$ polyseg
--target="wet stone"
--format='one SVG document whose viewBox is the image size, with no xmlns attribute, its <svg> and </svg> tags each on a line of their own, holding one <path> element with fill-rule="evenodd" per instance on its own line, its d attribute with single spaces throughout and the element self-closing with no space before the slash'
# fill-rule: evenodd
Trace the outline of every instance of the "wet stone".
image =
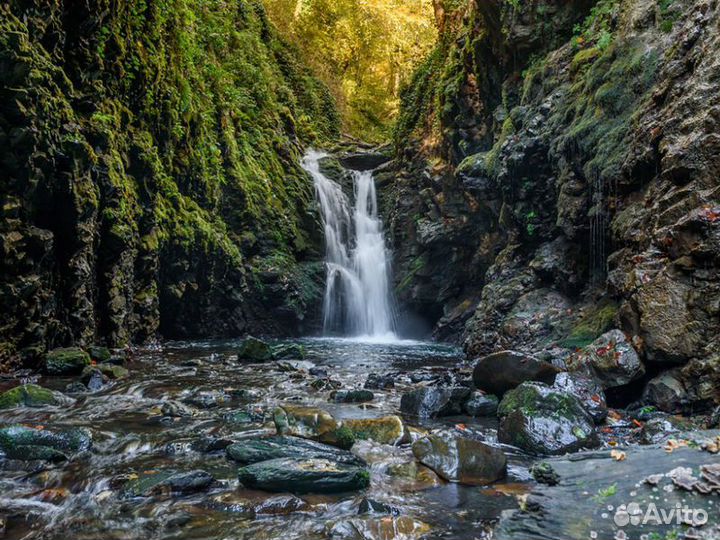
<svg viewBox="0 0 720 540">
<path fill-rule="evenodd" d="M 402 413 L 421 418 L 431 418 L 461 414 L 464 404 L 471 392 L 470 388 L 462 386 L 454 387 L 428 387 L 415 390 L 402 395 L 400 408 Z"/>
<path fill-rule="evenodd" d="M 393 415 L 379 418 L 359 419 L 350 419 L 343 422 L 342 427 L 350 431 L 355 440 L 372 440 L 381 444 L 387 444 L 392 445 L 399 444 L 404 437 L 405 431 L 403 421 L 397 416 Z"/>
<path fill-rule="evenodd" d="M 412 449 L 415 456 L 419 461 L 433 470 L 440 476 L 446 480 L 471 485 L 483 485 L 491 483 L 505 477 L 507 473 L 507 458 L 501 450 L 476 440 L 447 433 L 429 435 L 413 443 Z"/>
<path fill-rule="evenodd" d="M 400 514 L 400 510 L 398 508 L 370 498 L 363 498 L 360 503 L 358 509 L 358 514 L 379 514 L 396 516 Z"/>
<path fill-rule="evenodd" d="M 337 522 L 328 526 L 327 531 L 328 537 L 334 540 L 383 540 L 421 538 L 431 530 L 429 525 L 410 516 L 384 517 L 361 517 Z"/>
<path fill-rule="evenodd" d="M 296 437 L 275 436 L 262 438 L 244 439 L 230 445 L 226 448 L 226 454 L 228 458 L 238 463 L 245 465 L 273 459 L 294 457 L 305 459 L 324 459 L 344 463 L 357 464 L 361 465 L 363 462 L 350 452 L 335 447 Z"/>
<path fill-rule="evenodd" d="M 92 436 L 88 429 L 80 428 L 74 428 L 56 431 L 47 429 L 40 429 L 23 426 L 12 426 L 0 429 L 0 449 L 8 459 L 27 460 L 33 460 L 38 459 L 52 461 L 64 461 L 68 459 L 74 454 L 89 450 L 92 445 Z"/>
<path fill-rule="evenodd" d="M 372 390 L 375 389 L 380 390 L 384 390 L 391 389 L 395 387 L 395 375 L 391 374 L 386 374 L 382 375 L 375 373 L 370 373 L 367 378 L 364 384 L 364 388 Z"/>
<path fill-rule="evenodd" d="M 214 477 L 204 470 L 196 470 L 184 472 L 161 470 L 142 471 L 125 486 L 125 494 L 131 496 L 141 496 L 146 497 L 164 494 L 190 494 L 207 490 L 214 481 Z"/>
<path fill-rule="evenodd" d="M 363 403 L 371 401 L 374 399 L 374 395 L 371 391 L 365 390 L 339 390 L 331 393 L 329 398 L 337 403 Z"/>
<path fill-rule="evenodd" d="M 464 403 L 463 408 L 464 412 L 473 417 L 492 417 L 496 415 L 499 402 L 498 398 L 491 394 L 487 394 L 481 391 L 473 391 L 471 394 L 469 399 Z"/>
<path fill-rule="evenodd" d="M 361 490 L 369 486 L 370 477 L 366 468 L 358 465 L 331 461 L 326 459 L 303 459 L 282 458 L 254 463 L 241 468 L 238 472 L 238 478 L 245 487 L 273 492 L 314 493 L 337 493 Z"/>
<path fill-rule="evenodd" d="M 592 448 L 600 443 L 595 431 L 593 419 L 575 396 L 556 390 L 541 383 L 527 382 L 506 393 L 498 409 L 500 420 L 498 441 L 513 445 L 531 454 L 552 455 L 576 451 L 583 448 Z"/>
<path fill-rule="evenodd" d="M 81 373 L 86 366 L 90 364 L 91 360 L 89 355 L 83 350 L 77 347 L 65 348 L 55 349 L 47 353 L 44 366 L 45 372 L 49 375 L 77 375 Z"/>
<path fill-rule="evenodd" d="M 242 361 L 261 362 L 272 360 L 273 356 L 273 351 L 269 344 L 259 339 L 250 336 L 243 340 L 238 350 L 238 360 Z"/>
<path fill-rule="evenodd" d="M 552 384 L 560 370 L 551 364 L 528 355 L 512 351 L 501 351 L 487 356 L 479 360 L 476 364 L 473 371 L 473 383 L 479 389 L 490 394 L 501 396 L 525 382 L 530 381 L 537 381 Z"/>
<path fill-rule="evenodd" d="M 4 409 L 23 406 L 28 407 L 41 407 L 49 405 L 56 405 L 69 404 L 74 401 L 60 393 L 37 385 L 31 384 L 24 384 L 16 387 L 0 394 L 0 409 Z"/>
</svg>

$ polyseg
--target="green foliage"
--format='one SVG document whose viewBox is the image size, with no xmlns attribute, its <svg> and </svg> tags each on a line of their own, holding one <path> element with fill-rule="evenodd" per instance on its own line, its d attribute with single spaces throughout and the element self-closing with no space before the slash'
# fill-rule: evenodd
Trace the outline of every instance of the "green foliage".
<svg viewBox="0 0 720 540">
<path fill-rule="evenodd" d="M 576 25 L 572 42 L 574 48 L 579 48 L 593 45 L 602 51 L 608 48 L 612 42 L 615 20 L 617 16 L 620 4 L 620 0 L 600 0 L 593 8 L 582 24 Z"/>
<path fill-rule="evenodd" d="M 346 131 L 366 140 L 378 141 L 387 139 L 398 110 L 400 91 L 436 40 L 432 0 L 419 0 L 409 3 L 405 0 L 264 0 L 271 18 L 283 34 L 289 37 L 300 53 L 332 90 L 343 114 L 343 124 Z"/>
</svg>

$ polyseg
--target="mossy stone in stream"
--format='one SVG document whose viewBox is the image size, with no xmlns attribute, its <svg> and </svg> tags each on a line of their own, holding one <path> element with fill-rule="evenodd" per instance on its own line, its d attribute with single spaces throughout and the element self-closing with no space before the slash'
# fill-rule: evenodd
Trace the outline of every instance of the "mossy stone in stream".
<svg viewBox="0 0 720 540">
<path fill-rule="evenodd" d="M 111 351 L 107 347 L 94 345 L 88 348 L 88 352 L 92 360 L 99 362 L 107 362 L 111 360 L 112 356 Z"/>
<path fill-rule="evenodd" d="M 55 405 L 62 404 L 58 394 L 50 390 L 34 384 L 27 384 L 19 386 L 0 394 L 0 409 L 4 409 L 21 406 L 35 407 L 39 407 L 47 405 Z"/>
<path fill-rule="evenodd" d="M 91 359 L 87 352 L 78 347 L 72 347 L 68 348 L 63 348 L 55 349 L 47 353 L 45 360 L 45 372 L 50 375 L 76 375 L 81 373 L 85 367 L 91 363 Z"/>
<path fill-rule="evenodd" d="M 126 485 L 124 492 L 126 496 L 151 496 L 166 493 L 174 493 L 185 494 L 196 493 L 208 489 L 214 481 L 213 476 L 204 470 L 196 470 L 185 472 L 166 470 L 151 470 L 141 472 Z"/>
<path fill-rule="evenodd" d="M 398 444 L 403 438 L 405 433 L 404 424 L 398 416 L 392 415 L 386 417 L 363 419 L 351 419 L 343 421 L 343 427 L 349 430 L 352 434 L 355 440 L 372 440 L 381 444 L 388 444 L 393 445 Z"/>
<path fill-rule="evenodd" d="M 88 429 L 80 428 L 73 428 L 55 432 L 48 430 L 17 425 L 0 429 L 0 449 L 8 458 L 26 460 L 43 459 L 53 461 L 59 461 L 67 459 L 72 454 L 90 449 L 92 445 L 92 436 Z"/>
<path fill-rule="evenodd" d="M 362 461 L 350 452 L 335 447 L 296 437 L 275 436 L 263 438 L 241 440 L 227 447 L 226 454 L 229 459 L 245 465 L 273 459 L 286 458 L 317 459 L 324 459 L 337 462 L 361 465 Z"/>
<path fill-rule="evenodd" d="M 570 394 L 560 391 L 538 382 L 527 382 L 506 393 L 498 408 L 498 415 L 501 419 L 497 437 L 500 442 L 516 446 L 530 453 L 540 455 L 556 455 L 594 447 L 599 444 L 592 417 L 583 407 L 578 398 Z"/>
<path fill-rule="evenodd" d="M 283 344 L 272 347 L 272 356 L 276 359 L 288 359 L 303 360 L 306 356 L 306 349 L 303 345 L 297 344 Z"/>
<path fill-rule="evenodd" d="M 92 375 L 93 370 L 98 370 L 104 376 L 111 380 L 125 379 L 129 374 L 129 370 L 122 366 L 108 363 L 102 363 L 91 366 L 86 366 L 83 370 L 82 375 L 83 379 L 88 378 Z"/>
<path fill-rule="evenodd" d="M 238 359 L 241 360 L 256 362 L 263 362 L 271 360 L 273 357 L 273 353 L 270 345 L 263 341 L 254 337 L 250 336 L 243 340 L 238 350 Z"/>
<path fill-rule="evenodd" d="M 334 433 L 339 427 L 337 422 L 328 412 L 318 408 L 306 407 L 294 405 L 283 405 L 275 409 L 273 414 L 275 426 L 279 435 L 290 435 L 313 439 L 334 438 Z"/>
<path fill-rule="evenodd" d="M 374 398 L 374 393 L 368 390 L 360 389 L 362 390 L 340 390 L 331 392 L 330 398 L 337 403 L 362 403 L 372 401 Z"/>
<path fill-rule="evenodd" d="M 241 483 L 248 488 L 276 492 L 313 493 L 339 493 L 360 490 L 368 487 L 370 482 L 370 476 L 367 469 L 359 465 L 335 462 L 324 459 L 303 459 L 281 458 L 255 463 L 239 469 L 238 476 Z"/>
</svg>

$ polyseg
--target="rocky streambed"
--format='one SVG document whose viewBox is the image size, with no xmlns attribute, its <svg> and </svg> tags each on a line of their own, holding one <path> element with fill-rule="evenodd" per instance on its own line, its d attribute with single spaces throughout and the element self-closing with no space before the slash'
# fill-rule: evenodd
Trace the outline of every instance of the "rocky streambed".
<svg viewBox="0 0 720 540">
<path fill-rule="evenodd" d="M 652 538 L 691 537 L 716 538 L 718 484 L 717 433 L 698 430 L 713 425 L 714 418 L 679 419 L 644 408 L 619 410 L 606 405 L 601 381 L 615 381 L 608 368 L 604 378 L 588 376 L 586 367 L 569 373 L 515 354 L 495 355 L 471 365 L 457 348 L 420 342 L 364 343 L 349 340 L 315 339 L 268 343 L 252 339 L 240 341 L 180 343 L 120 354 L 100 348 L 65 350 L 49 355 L 42 376 L 23 372 L 0 383 L 0 539 L 212 539 L 573 538 Z M 707 523 L 683 522 L 623 528 L 628 503 L 691 503 L 708 513 Z"/>
</svg>

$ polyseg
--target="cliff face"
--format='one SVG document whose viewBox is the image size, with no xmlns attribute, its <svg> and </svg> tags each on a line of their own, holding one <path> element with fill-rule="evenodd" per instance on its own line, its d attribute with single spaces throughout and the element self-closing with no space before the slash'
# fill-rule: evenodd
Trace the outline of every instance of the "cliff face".
<svg viewBox="0 0 720 540">
<path fill-rule="evenodd" d="M 309 75 L 275 33 L 259 1 L 195 3 L 183 0 L 56 2 L 14 0 L 0 8 L 0 146 L 2 215 L 0 219 L 0 359 L 29 360 L 47 347 L 101 341 L 115 347 L 160 336 L 172 338 L 298 331 L 312 322 L 321 271 L 316 216 L 310 211 L 313 195 L 311 182 L 297 165 L 301 144 L 335 135 L 337 121 L 334 106 L 325 88 Z"/>
<path fill-rule="evenodd" d="M 613 326 L 625 330 L 645 357 L 650 375 L 671 367 L 692 404 L 719 397 L 720 266 L 720 64 L 719 11 L 717 1 L 602 0 L 598 2 L 540 2 L 475 1 L 443 11 L 444 38 L 404 96 L 404 113 L 397 132 L 398 160 L 385 174 L 383 199 L 398 256 L 396 264 L 398 294 L 408 309 L 423 313 L 434 323 L 436 336 L 460 341 L 472 357 L 511 347 L 560 359 Z"/>
</svg>

